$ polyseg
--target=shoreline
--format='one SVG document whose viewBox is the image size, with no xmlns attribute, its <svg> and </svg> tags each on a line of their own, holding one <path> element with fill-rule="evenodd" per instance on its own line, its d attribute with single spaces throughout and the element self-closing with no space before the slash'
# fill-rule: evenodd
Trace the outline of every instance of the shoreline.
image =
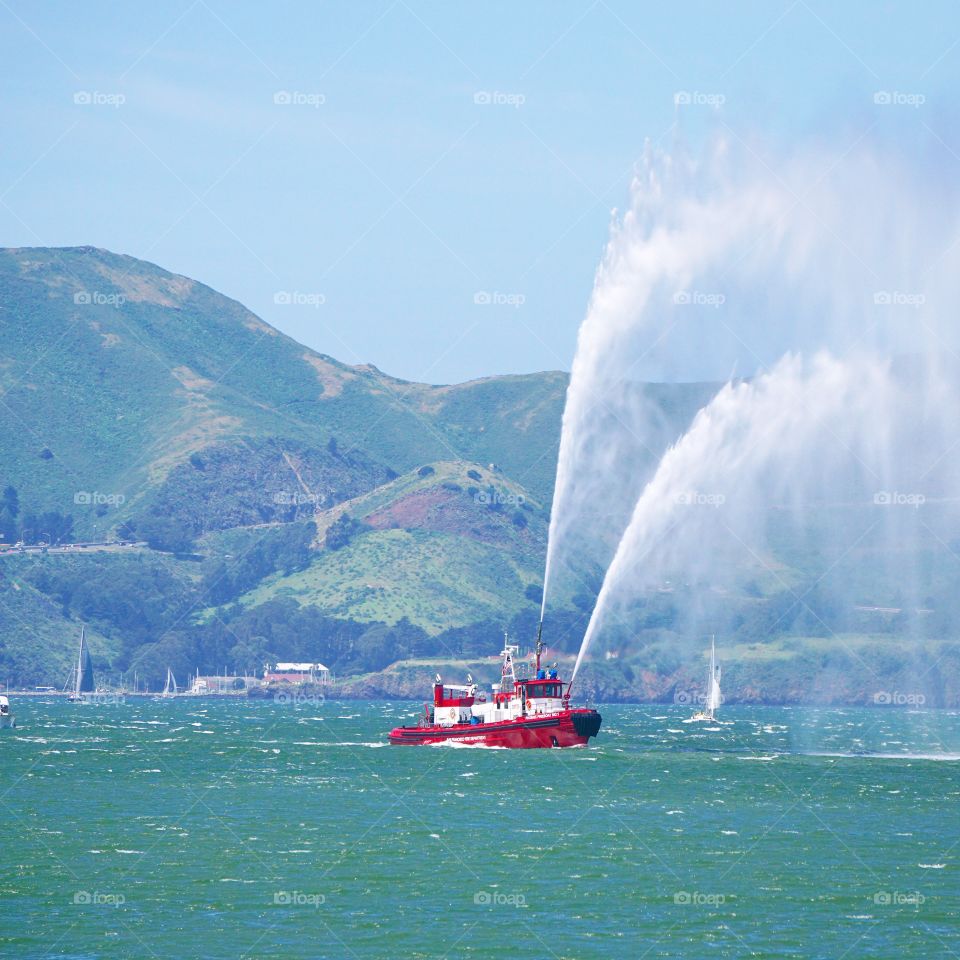
<svg viewBox="0 0 960 960">
<path fill-rule="evenodd" d="M 419 704 L 425 702 L 423 698 L 380 692 L 374 695 L 365 695 L 343 690 L 302 690 L 292 688 L 288 690 L 260 690 L 201 694 L 179 693 L 165 696 L 158 692 L 132 692 L 106 691 L 85 695 L 89 704 L 116 704 L 128 699 L 147 700 L 189 700 L 193 701 L 226 700 L 272 701 L 280 704 L 318 702 L 389 702 Z M 959 712 L 960 705 L 860 701 L 734 699 L 730 698 L 724 701 L 724 708 L 751 707 L 792 709 L 838 709 L 851 708 L 903 712 Z M 669 700 L 614 697 L 606 698 L 590 697 L 582 701 L 594 705 L 623 705 L 677 708 L 679 712 L 689 711 L 693 705 Z M 44 699 L 68 701 L 71 694 L 62 691 L 48 692 L 8 689 L 2 695 L 18 699 Z"/>
</svg>

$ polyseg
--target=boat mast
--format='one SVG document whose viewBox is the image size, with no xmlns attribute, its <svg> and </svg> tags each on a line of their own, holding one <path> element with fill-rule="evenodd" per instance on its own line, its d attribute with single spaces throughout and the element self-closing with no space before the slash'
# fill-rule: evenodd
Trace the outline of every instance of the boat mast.
<svg viewBox="0 0 960 960">
<path fill-rule="evenodd" d="M 506 690 L 508 680 L 512 683 L 516 682 L 517 678 L 514 663 L 514 656 L 519 654 L 519 646 L 509 644 L 509 635 L 505 630 L 504 637 L 504 644 L 501 678 L 501 690 Z"/>
</svg>

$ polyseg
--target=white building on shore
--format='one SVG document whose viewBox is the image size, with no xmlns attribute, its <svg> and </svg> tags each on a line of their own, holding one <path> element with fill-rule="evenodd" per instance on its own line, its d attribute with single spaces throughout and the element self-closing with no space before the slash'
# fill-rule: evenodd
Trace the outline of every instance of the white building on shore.
<svg viewBox="0 0 960 960">
<path fill-rule="evenodd" d="M 272 665 L 266 665 L 263 679 L 265 683 L 314 684 L 326 684 L 330 678 L 330 671 L 323 663 L 295 662 L 279 662 Z"/>
</svg>

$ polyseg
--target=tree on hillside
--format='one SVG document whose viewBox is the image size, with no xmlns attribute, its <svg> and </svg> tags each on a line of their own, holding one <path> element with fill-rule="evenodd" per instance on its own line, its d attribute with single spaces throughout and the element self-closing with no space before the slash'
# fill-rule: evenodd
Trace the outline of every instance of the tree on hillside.
<svg viewBox="0 0 960 960">
<path fill-rule="evenodd" d="M 234 585 L 226 565 L 221 558 L 204 574 L 203 583 L 203 590 L 210 605 L 219 606 L 228 602 L 236 596 Z"/>
<path fill-rule="evenodd" d="M 17 491 L 11 484 L 4 488 L 0 501 L 0 506 L 5 509 L 14 517 L 18 516 L 20 507 L 19 502 L 19 497 Z"/>
<path fill-rule="evenodd" d="M 129 671 L 136 670 L 139 676 L 154 690 L 162 689 L 168 668 L 172 669 L 177 682 L 182 686 L 186 685 L 189 677 L 197 667 L 203 668 L 195 639 L 186 631 L 169 632 L 158 642 L 146 643 L 139 646 L 130 660 Z"/>
<path fill-rule="evenodd" d="M 137 521 L 137 530 L 140 537 L 145 540 L 151 549 L 180 553 L 190 552 L 193 548 L 193 541 L 191 532 L 185 524 L 175 519 L 157 516 L 149 516 Z"/>
<path fill-rule="evenodd" d="M 543 589 L 541 585 L 533 583 L 528 584 L 524 592 L 527 599 L 537 604 L 542 603 L 543 595 Z"/>
<path fill-rule="evenodd" d="M 327 549 L 336 550 L 348 545 L 356 535 L 368 529 L 368 525 L 357 520 L 344 513 L 329 527 L 326 533 L 324 543 Z"/>
<path fill-rule="evenodd" d="M 0 500 L 0 538 L 5 542 L 12 543 L 19 539 L 19 524 L 18 520 L 19 508 L 19 502 L 16 490 L 11 486 L 7 486 Z"/>
<path fill-rule="evenodd" d="M 73 519 L 71 515 L 64 515 L 55 510 L 45 512 L 39 515 L 32 512 L 25 512 L 22 517 L 21 528 L 21 536 L 23 540 L 31 544 L 44 543 L 56 544 L 70 540 L 72 536 Z"/>
</svg>

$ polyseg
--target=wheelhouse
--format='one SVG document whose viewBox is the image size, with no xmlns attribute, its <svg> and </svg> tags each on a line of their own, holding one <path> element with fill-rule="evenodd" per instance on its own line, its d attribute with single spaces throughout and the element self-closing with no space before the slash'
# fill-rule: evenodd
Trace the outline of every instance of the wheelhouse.
<svg viewBox="0 0 960 960">
<path fill-rule="evenodd" d="M 554 679 L 547 679 L 545 680 L 536 680 L 522 681 L 528 699 L 535 698 L 553 698 L 558 699 L 562 698 L 564 685 L 561 681 Z"/>
<path fill-rule="evenodd" d="M 442 682 L 434 684 L 434 707 L 469 707 L 474 704 L 476 692 L 476 686 L 472 684 L 468 686 L 444 684 Z"/>
</svg>

